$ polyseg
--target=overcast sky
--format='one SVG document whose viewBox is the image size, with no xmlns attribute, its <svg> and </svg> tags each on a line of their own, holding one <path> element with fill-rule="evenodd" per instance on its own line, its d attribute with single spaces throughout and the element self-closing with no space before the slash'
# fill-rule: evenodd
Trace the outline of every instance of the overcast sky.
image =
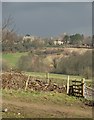
<svg viewBox="0 0 94 120">
<path fill-rule="evenodd" d="M 2 19 L 2 7 L 1 6 L 2 6 L 0 1 L 0 29 L 1 29 Z"/>
<path fill-rule="evenodd" d="M 52 2 L 54 3 L 48 2 L 49 3 L 43 2 L 45 3 L 39 2 L 41 3 L 35 2 L 37 3 L 31 2 L 3 2 L 2 5 L 2 10 L 3 20 L 9 16 L 10 14 L 14 19 L 15 23 L 18 34 L 24 34 L 24 35 L 28 33 L 29 34 L 46 37 L 55 36 L 65 32 L 69 34 L 81 33 L 82 34 L 88 34 L 86 35 L 92 34 L 92 3 L 86 2 L 66 2 L 58 3 Z"/>
<path fill-rule="evenodd" d="M 7 1 L 10 2 L 93 2 L 93 0 L 2 0 L 0 1 L 7 2 Z"/>
</svg>

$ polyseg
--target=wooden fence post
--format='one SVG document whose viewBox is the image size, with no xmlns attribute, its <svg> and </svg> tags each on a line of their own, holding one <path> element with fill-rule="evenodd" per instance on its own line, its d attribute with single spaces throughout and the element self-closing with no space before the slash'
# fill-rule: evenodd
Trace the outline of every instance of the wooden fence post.
<svg viewBox="0 0 94 120">
<path fill-rule="evenodd" d="M 27 80 L 26 83 L 25 88 L 25 92 L 27 90 L 28 84 L 30 77 L 30 75 L 29 75 Z"/>
<path fill-rule="evenodd" d="M 48 83 L 49 85 L 49 73 L 46 73 L 47 84 Z"/>
<path fill-rule="evenodd" d="M 67 85 L 67 94 L 69 94 L 69 76 L 68 74 Z"/>
<path fill-rule="evenodd" d="M 49 72 L 48 74 L 48 84 L 49 82 Z"/>
<path fill-rule="evenodd" d="M 12 69 L 11 67 L 10 74 L 11 76 L 12 74 Z"/>
<path fill-rule="evenodd" d="M 85 78 L 83 78 L 82 81 L 82 96 L 85 97 Z"/>
</svg>

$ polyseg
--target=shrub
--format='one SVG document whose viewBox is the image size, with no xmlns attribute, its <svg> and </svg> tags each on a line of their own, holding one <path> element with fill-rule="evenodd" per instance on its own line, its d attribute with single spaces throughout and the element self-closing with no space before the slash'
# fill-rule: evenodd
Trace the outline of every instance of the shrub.
<svg viewBox="0 0 94 120">
<path fill-rule="evenodd" d="M 10 67 L 9 66 L 7 62 L 8 61 L 2 60 L 2 63 L 0 59 L 0 64 L 1 62 L 0 66 L 0 70 L 6 71 L 9 70 Z"/>
<path fill-rule="evenodd" d="M 88 51 L 89 52 L 84 53 L 86 54 L 81 55 L 77 54 L 78 55 L 73 55 L 73 54 L 68 57 L 62 58 L 61 59 L 57 66 L 56 71 L 56 73 L 70 74 L 75 75 L 82 75 L 86 77 L 87 78 L 91 77 L 92 75 L 92 53 Z"/>
<path fill-rule="evenodd" d="M 20 70 L 28 71 L 31 72 L 29 71 L 38 72 L 46 72 L 50 71 L 50 65 L 46 59 L 45 60 L 45 56 L 39 55 L 33 55 L 35 54 L 32 55 L 30 54 L 26 56 L 23 56 L 19 59 L 18 64 L 19 71 Z"/>
</svg>

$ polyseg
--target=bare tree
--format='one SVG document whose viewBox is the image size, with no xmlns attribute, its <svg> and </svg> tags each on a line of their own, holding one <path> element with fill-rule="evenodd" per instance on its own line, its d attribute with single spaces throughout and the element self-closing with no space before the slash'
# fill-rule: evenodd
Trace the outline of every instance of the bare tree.
<svg viewBox="0 0 94 120">
<path fill-rule="evenodd" d="M 12 45 L 14 45 L 16 40 L 17 40 L 18 37 L 15 30 L 15 26 L 13 17 L 10 15 L 9 16 L 6 20 L 5 18 L 2 24 L 2 50 L 5 51 L 13 51 L 11 50 L 15 47 Z"/>
<path fill-rule="evenodd" d="M 15 32 L 14 30 L 15 30 L 14 20 L 12 16 L 10 14 L 6 20 L 5 18 L 3 22 L 2 23 L 2 42 L 8 39 L 11 34 Z"/>
<path fill-rule="evenodd" d="M 14 23 L 13 18 L 10 14 L 9 16 L 6 20 L 5 18 L 2 24 L 2 31 L 8 28 Z M 13 31 L 13 30 L 14 29 L 10 30 Z"/>
</svg>

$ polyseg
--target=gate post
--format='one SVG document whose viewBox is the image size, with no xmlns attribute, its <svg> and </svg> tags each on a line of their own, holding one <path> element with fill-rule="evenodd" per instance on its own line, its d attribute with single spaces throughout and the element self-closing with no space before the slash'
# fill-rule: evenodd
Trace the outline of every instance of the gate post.
<svg viewBox="0 0 94 120">
<path fill-rule="evenodd" d="M 68 74 L 67 85 L 67 94 L 69 94 L 69 76 Z"/>
<path fill-rule="evenodd" d="M 83 78 L 82 81 L 82 96 L 85 97 L 85 78 Z"/>
<path fill-rule="evenodd" d="M 46 73 L 46 77 L 48 85 L 50 83 L 49 78 L 49 73 Z"/>
</svg>

